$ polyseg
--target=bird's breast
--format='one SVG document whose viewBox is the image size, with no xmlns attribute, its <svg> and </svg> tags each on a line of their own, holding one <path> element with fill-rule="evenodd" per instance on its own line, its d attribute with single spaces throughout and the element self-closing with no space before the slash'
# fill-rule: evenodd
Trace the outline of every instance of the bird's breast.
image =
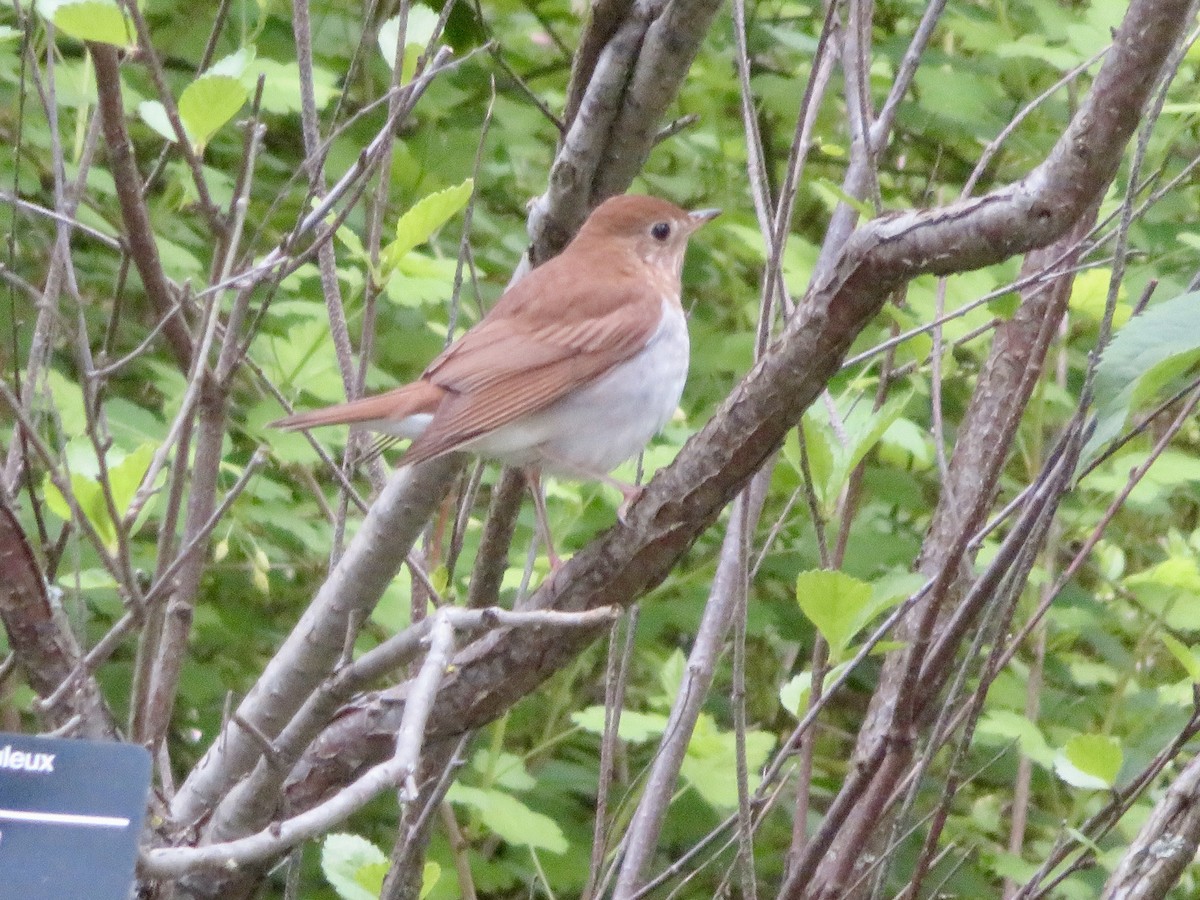
<svg viewBox="0 0 1200 900">
<path fill-rule="evenodd" d="M 678 303 L 664 294 L 660 324 L 640 352 L 618 364 L 586 386 L 580 387 L 545 409 L 505 426 L 473 444 L 472 450 L 520 465 L 539 463 L 548 471 L 585 476 L 606 473 L 637 454 L 667 423 L 678 406 L 688 371 L 690 350 L 686 319 Z"/>
</svg>

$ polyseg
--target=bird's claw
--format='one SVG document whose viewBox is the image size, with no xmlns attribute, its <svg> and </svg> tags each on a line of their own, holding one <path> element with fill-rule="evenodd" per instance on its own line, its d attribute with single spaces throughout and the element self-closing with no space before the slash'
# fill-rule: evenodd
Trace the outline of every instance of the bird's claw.
<svg viewBox="0 0 1200 900">
<path fill-rule="evenodd" d="M 644 488 L 640 486 L 627 486 L 622 488 L 623 501 L 618 508 L 617 515 L 619 521 L 624 525 L 629 526 L 628 515 L 631 507 L 644 493 Z"/>
</svg>

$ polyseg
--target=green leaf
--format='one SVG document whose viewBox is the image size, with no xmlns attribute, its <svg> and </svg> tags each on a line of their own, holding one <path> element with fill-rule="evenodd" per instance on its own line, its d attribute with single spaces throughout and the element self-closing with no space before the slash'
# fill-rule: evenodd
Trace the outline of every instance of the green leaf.
<svg viewBox="0 0 1200 900">
<path fill-rule="evenodd" d="M 439 18 L 438 14 L 428 7 L 413 4 L 409 9 L 406 22 L 405 37 L 401 83 L 406 83 L 412 80 L 418 59 L 431 40 Z M 378 45 L 382 56 L 389 69 L 394 67 L 399 31 L 399 16 L 394 16 L 385 21 L 381 26 L 378 33 Z"/>
<path fill-rule="evenodd" d="M 102 489 L 99 483 L 94 479 L 82 474 L 73 472 L 70 479 L 72 493 L 82 515 L 93 527 L 106 547 L 110 549 L 116 546 L 116 532 L 106 506 Z M 48 504 L 54 513 L 67 521 L 72 521 L 70 507 L 66 500 L 47 477 L 44 487 Z"/>
<path fill-rule="evenodd" d="M 1200 606 L 1194 599 L 1200 592 L 1200 568 L 1194 555 L 1183 547 L 1176 549 L 1162 562 L 1126 577 L 1123 582 L 1141 606 L 1172 628 L 1182 630 L 1200 630 Z"/>
<path fill-rule="evenodd" d="M 246 73 L 248 65 L 256 58 L 256 49 L 252 44 L 241 48 L 237 51 L 218 60 L 208 67 L 202 75 L 207 76 L 226 76 L 234 78 L 242 78 Z"/>
<path fill-rule="evenodd" d="M 321 868 L 326 878 L 342 900 L 378 900 L 387 869 L 388 861 L 386 855 L 375 845 L 363 838 L 352 834 L 334 833 L 326 836 L 322 846 Z"/>
<path fill-rule="evenodd" d="M 836 457 L 841 448 L 828 419 L 810 409 L 801 420 L 810 472 L 813 480 L 813 486 L 821 503 L 827 507 L 833 500 L 827 494 L 828 486 L 831 482 L 836 463 Z M 796 468 L 800 471 L 799 459 L 797 457 Z"/>
<path fill-rule="evenodd" d="M 111 517 L 98 476 L 98 465 L 90 447 L 82 454 L 68 447 L 68 458 L 72 457 L 71 490 L 82 514 L 92 526 L 108 548 L 116 547 L 116 526 Z M 128 455 L 114 448 L 108 454 L 108 474 L 113 503 L 119 515 L 124 515 L 136 493 L 154 455 L 154 445 L 144 444 Z M 65 521 L 71 521 L 70 505 L 46 475 L 43 485 L 44 494 L 50 510 Z"/>
<path fill-rule="evenodd" d="M 154 445 L 143 444 L 127 455 L 123 460 L 109 470 L 110 483 L 114 504 L 119 512 L 125 513 L 134 497 L 146 473 L 153 458 L 155 450 Z"/>
<path fill-rule="evenodd" d="M 933 339 L 927 332 L 915 334 L 895 347 L 896 359 L 922 364 L 930 357 L 933 347 Z M 909 310 L 890 303 L 880 312 L 901 331 L 907 332 L 923 322 Z"/>
<path fill-rule="evenodd" d="M 835 426 L 824 407 L 812 406 L 803 419 L 811 469 L 818 496 L 827 513 L 831 513 L 840 492 L 854 469 L 878 442 L 904 411 L 912 396 L 912 392 L 890 399 L 879 410 L 872 410 L 869 400 L 854 392 L 848 397 L 849 409 Z"/>
<path fill-rule="evenodd" d="M 469 806 L 478 812 L 481 820 L 486 827 L 509 844 L 547 850 L 552 853 L 561 854 L 569 850 L 569 844 L 561 829 L 553 819 L 532 810 L 520 801 L 505 792 L 497 790 L 486 790 L 456 783 L 449 790 L 447 798 L 450 802 Z"/>
<path fill-rule="evenodd" d="M 473 179 L 468 178 L 458 185 L 430 194 L 420 200 L 399 218 L 396 225 L 395 238 L 383 251 L 385 270 L 393 269 L 407 253 L 430 238 L 434 232 L 467 204 L 473 190 Z"/>
<path fill-rule="evenodd" d="M 862 624 L 864 626 L 882 612 L 896 605 L 921 589 L 927 580 L 922 574 L 906 571 L 890 571 L 871 581 L 872 597 L 865 611 L 866 616 Z"/>
<path fill-rule="evenodd" d="M 1014 292 L 1010 292 L 994 298 L 987 303 L 988 311 L 999 318 L 1007 320 L 1012 318 L 1020 307 L 1020 295 Z"/>
<path fill-rule="evenodd" d="M 987 713 L 977 726 L 977 730 L 982 738 L 993 737 L 1006 741 L 1016 741 L 1021 752 L 1034 762 L 1048 769 L 1053 767 L 1055 755 L 1036 723 L 1025 716 L 1009 710 L 994 710 Z"/>
<path fill-rule="evenodd" d="M 56 28 L 78 40 L 109 44 L 123 48 L 136 46 L 136 29 L 131 19 L 112 0 L 84 0 L 54 6 L 52 19 Z"/>
<path fill-rule="evenodd" d="M 809 187 L 820 197 L 829 209 L 833 209 L 840 203 L 844 203 L 856 210 L 865 222 L 876 217 L 876 210 L 870 203 L 847 193 L 837 182 L 824 178 L 814 178 L 810 183 Z"/>
<path fill-rule="evenodd" d="M 847 416 L 844 424 L 849 441 L 848 452 L 842 462 L 843 471 L 840 475 L 838 491 L 852 471 L 878 442 L 882 436 L 906 408 L 912 396 L 911 392 L 904 395 L 892 397 L 878 410 L 872 411 L 866 402 L 859 402 Z"/>
<path fill-rule="evenodd" d="M 450 295 L 457 265 L 456 258 L 435 258 L 424 252 L 417 250 L 410 252 L 399 260 L 386 283 L 386 295 L 391 302 L 404 306 L 418 308 L 423 304 L 439 303 Z"/>
<path fill-rule="evenodd" d="M 812 672 L 807 670 L 793 677 L 780 688 L 779 697 L 782 707 L 799 720 L 807 713 L 812 684 Z M 829 669 L 824 678 L 823 683 L 827 685 L 836 680 L 847 667 L 848 663 L 841 663 Z"/>
<path fill-rule="evenodd" d="M 645 713 L 629 710 L 622 710 L 618 727 L 618 736 L 626 742 L 639 744 L 658 737 L 664 732 L 668 718 L 660 714 Z M 584 730 L 597 735 L 604 735 L 605 706 L 596 705 L 572 714 L 571 718 L 573 723 Z"/>
<path fill-rule="evenodd" d="M 257 358 L 275 383 L 286 389 L 302 388 L 325 402 L 338 400 L 342 387 L 328 325 L 319 319 L 293 325 L 285 335 L 261 335 L 255 343 Z"/>
<path fill-rule="evenodd" d="M 1070 739 L 1055 757 L 1054 768 L 1057 775 L 1065 782 L 1075 787 L 1100 790 L 1113 787 L 1123 761 L 1121 746 L 1116 739 L 1105 735 L 1081 734 Z"/>
<path fill-rule="evenodd" d="M 1079 465 L 1080 470 L 1122 431 L 1136 398 L 1145 398 L 1200 358 L 1200 292 L 1192 292 L 1149 308 L 1117 332 L 1105 351 L 1097 369 L 1095 384 L 1096 408 L 1096 427 L 1081 457 Z"/>
<path fill-rule="evenodd" d="M 1101 321 L 1105 312 L 1112 273 L 1110 268 L 1096 268 L 1079 273 L 1073 282 L 1069 305 L 1071 311 L 1082 315 L 1096 322 Z M 1118 298 L 1113 317 L 1113 329 L 1123 328 L 1131 316 L 1131 309 L 1127 301 L 1126 291 L 1123 286 L 1118 291 Z"/>
<path fill-rule="evenodd" d="M 147 100 L 139 103 L 137 109 L 139 117 L 160 136 L 172 143 L 176 142 L 176 135 L 163 104 L 156 100 Z"/>
<path fill-rule="evenodd" d="M 682 651 L 676 648 L 659 669 L 658 680 L 663 692 L 655 701 L 661 701 L 664 707 L 669 707 L 674 701 L 683 682 L 686 666 L 686 659 Z"/>
<path fill-rule="evenodd" d="M 256 58 L 246 66 L 246 78 L 253 82 L 260 75 L 264 76 L 262 107 L 268 113 L 283 115 L 299 113 L 301 108 L 299 68 L 297 62 L 284 63 L 264 58 Z M 322 110 L 339 94 L 338 83 L 338 74 L 322 66 L 313 66 L 313 77 L 315 100 L 318 111 Z"/>
<path fill-rule="evenodd" d="M 42 492 L 48 507 L 52 513 L 68 523 L 72 518 L 71 509 L 65 497 L 53 483 L 48 474 L 43 478 Z"/>
<path fill-rule="evenodd" d="M 816 627 L 830 647 L 830 658 L 836 662 L 840 661 L 851 640 L 860 629 L 871 603 L 872 589 L 870 585 L 840 571 L 812 570 L 800 574 L 797 579 L 796 594 L 801 610 Z"/>
<path fill-rule="evenodd" d="M 997 46 L 995 52 L 999 58 L 1017 58 L 1026 57 L 1041 60 L 1061 71 L 1066 71 L 1079 63 L 1081 59 L 1077 54 L 1064 48 L 1047 46 L 1044 38 L 1032 35 L 1023 35 L 1019 39 Z"/>
<path fill-rule="evenodd" d="M 1170 634 L 1161 634 L 1161 640 L 1170 652 L 1183 667 L 1189 677 L 1193 682 L 1200 683 L 1200 659 L 1194 650 Z"/>
<path fill-rule="evenodd" d="M 369 257 L 359 236 L 349 225 L 343 224 L 335 230 L 335 236 L 339 242 L 349 250 L 352 258 L 363 263 L 368 261 Z"/>
<path fill-rule="evenodd" d="M 197 152 L 201 152 L 214 134 L 237 114 L 247 99 L 247 90 L 238 78 L 217 74 L 205 74 L 184 89 L 179 100 L 179 113 L 185 129 Z"/>
<path fill-rule="evenodd" d="M 511 791 L 526 791 L 536 786 L 536 780 L 528 773 L 523 757 L 504 752 L 494 754 L 488 750 L 481 749 L 475 753 L 472 759 L 472 768 L 481 775 L 491 779 L 491 783 Z"/>
<path fill-rule="evenodd" d="M 441 877 L 441 866 L 436 862 L 431 861 L 425 863 L 423 870 L 422 885 L 419 896 L 420 900 L 424 900 L 432 891 L 437 885 Z"/>
<path fill-rule="evenodd" d="M 710 715 L 701 713 L 681 766 L 681 775 L 707 803 L 720 811 L 737 806 L 736 758 L 735 732 L 720 730 Z M 751 731 L 746 734 L 745 743 L 749 788 L 752 792 L 759 784 L 758 772 L 765 762 L 776 742 L 775 734 L 762 731 Z"/>
</svg>

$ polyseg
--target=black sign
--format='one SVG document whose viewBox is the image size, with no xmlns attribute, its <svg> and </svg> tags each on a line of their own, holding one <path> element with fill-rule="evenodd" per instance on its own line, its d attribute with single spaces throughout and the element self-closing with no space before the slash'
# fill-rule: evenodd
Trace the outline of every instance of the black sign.
<svg viewBox="0 0 1200 900">
<path fill-rule="evenodd" d="M 0 733 L 0 897 L 27 900 L 61 900 L 66 897 L 93 900 L 128 900 L 132 890 L 137 847 L 149 788 L 150 758 L 146 750 L 138 745 L 44 738 Z"/>
</svg>

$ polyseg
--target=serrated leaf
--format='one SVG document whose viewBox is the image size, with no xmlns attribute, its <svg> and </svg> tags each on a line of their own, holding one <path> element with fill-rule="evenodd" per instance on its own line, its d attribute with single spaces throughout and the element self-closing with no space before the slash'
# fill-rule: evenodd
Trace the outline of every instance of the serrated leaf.
<svg viewBox="0 0 1200 900">
<path fill-rule="evenodd" d="M 483 824 L 490 830 L 509 844 L 546 850 L 556 854 L 565 853 L 569 848 L 569 844 L 561 829 L 553 819 L 534 811 L 517 799 L 502 791 L 481 789 L 457 783 L 450 788 L 446 798 L 451 802 L 467 805 L 477 811 Z"/>
<path fill-rule="evenodd" d="M 322 846 L 321 867 L 326 878 L 342 900 L 378 900 L 388 862 L 386 854 L 369 841 L 356 835 L 335 833 L 327 835 Z"/>
<path fill-rule="evenodd" d="M 799 574 L 796 584 L 796 596 L 802 611 L 816 627 L 829 646 L 831 660 L 839 662 L 851 640 L 862 626 L 863 616 L 871 601 L 872 590 L 870 585 L 840 571 L 812 570 Z"/>
<path fill-rule="evenodd" d="M 1054 758 L 1054 770 L 1062 780 L 1076 787 L 1099 790 L 1108 789 L 1114 785 L 1123 761 L 1123 755 L 1117 739 L 1104 735 L 1083 734 L 1072 737 Z"/>
<path fill-rule="evenodd" d="M 83 0 L 79 2 L 57 5 L 54 9 L 52 19 L 56 28 L 78 40 L 103 43 L 124 48 L 136 45 L 136 29 L 131 19 L 112 0 Z"/>
<path fill-rule="evenodd" d="M 385 269 L 390 270 L 410 251 L 427 240 L 456 213 L 466 205 L 473 190 L 473 179 L 468 178 L 458 185 L 430 194 L 420 200 L 398 219 L 395 231 L 395 238 L 383 251 Z"/>
<path fill-rule="evenodd" d="M 1200 358 L 1200 292 L 1192 292 L 1149 308 L 1116 333 L 1100 360 L 1095 379 L 1096 427 L 1081 456 L 1079 468 L 1083 468 L 1122 431 L 1137 397 L 1144 397 Z"/>
<path fill-rule="evenodd" d="M 237 114 L 247 99 L 247 90 L 237 78 L 225 75 L 206 74 L 190 84 L 183 91 L 179 100 L 179 115 L 194 146 L 198 152 L 203 149 L 214 134 Z"/>
</svg>

